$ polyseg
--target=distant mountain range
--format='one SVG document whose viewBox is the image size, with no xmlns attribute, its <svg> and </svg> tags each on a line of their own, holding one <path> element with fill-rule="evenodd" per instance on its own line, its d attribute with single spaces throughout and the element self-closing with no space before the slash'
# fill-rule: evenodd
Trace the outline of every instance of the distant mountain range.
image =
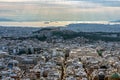
<svg viewBox="0 0 120 80">
<path fill-rule="evenodd" d="M 9 21 L 13 21 L 13 20 L 5 18 L 0 18 L 0 22 Z"/>
<path fill-rule="evenodd" d="M 32 28 L 24 27 L 6 27 L 0 26 L 0 36 L 3 38 L 11 37 L 11 39 L 29 39 L 27 38 L 33 39 L 37 39 L 42 41 L 56 39 L 63 39 L 68 40 L 66 39 L 71 39 L 79 37 L 84 37 L 82 38 L 88 39 L 93 41 L 93 40 L 97 41 L 95 40 L 111 41 L 120 41 L 120 24 L 106 24 L 90 23 L 78 23 L 76 24 L 70 24 L 65 26 L 67 27 L 54 27 L 40 28 L 36 28 L 30 27 Z"/>
<path fill-rule="evenodd" d="M 120 22 L 120 20 L 116 20 L 114 21 L 109 21 L 112 22 Z"/>
<path fill-rule="evenodd" d="M 63 30 L 71 30 L 77 32 L 120 32 L 120 24 L 104 24 L 90 23 L 79 23 L 77 24 L 70 24 L 65 27 L 61 28 Z"/>
</svg>

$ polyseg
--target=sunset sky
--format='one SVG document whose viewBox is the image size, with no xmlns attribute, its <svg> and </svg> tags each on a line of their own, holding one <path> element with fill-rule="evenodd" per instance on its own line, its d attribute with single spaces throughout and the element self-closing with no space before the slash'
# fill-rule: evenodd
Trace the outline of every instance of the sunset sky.
<svg viewBox="0 0 120 80">
<path fill-rule="evenodd" d="M 9 21 L 16 22 L 28 22 L 33 21 L 31 22 L 44 21 L 107 21 L 120 20 L 120 0 L 0 0 L 0 21 L 4 21 L 5 22 Z"/>
</svg>

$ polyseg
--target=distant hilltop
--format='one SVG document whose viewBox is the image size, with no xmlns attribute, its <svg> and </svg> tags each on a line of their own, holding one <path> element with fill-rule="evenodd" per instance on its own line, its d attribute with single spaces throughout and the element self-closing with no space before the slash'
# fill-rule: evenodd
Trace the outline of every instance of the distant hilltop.
<svg viewBox="0 0 120 80">
<path fill-rule="evenodd" d="M 5 18 L 0 18 L 0 22 L 5 22 L 5 21 L 9 22 L 13 21 L 13 20 Z"/>
<path fill-rule="evenodd" d="M 0 29 L 0 34 L 1 38 L 10 39 L 37 39 L 41 41 L 50 41 L 62 39 L 64 40 L 76 38 L 78 37 L 87 39 L 92 41 L 96 40 L 111 41 L 120 41 L 120 24 L 106 24 L 90 23 L 73 23 L 69 24 L 63 27 L 61 26 L 53 27 L 55 26 L 50 27 L 52 26 L 41 28 L 43 27 L 37 27 L 39 28 L 33 27 L 5 27 L 1 26 Z"/>
<path fill-rule="evenodd" d="M 120 24 L 113 24 L 111 23 L 105 24 L 91 23 L 79 23 L 75 24 L 72 24 L 66 25 L 66 27 L 60 29 L 67 30 L 71 30 L 77 32 L 120 32 Z"/>
<path fill-rule="evenodd" d="M 120 20 L 114 20 L 116 21 L 111 21 L 109 22 L 120 23 Z"/>
</svg>

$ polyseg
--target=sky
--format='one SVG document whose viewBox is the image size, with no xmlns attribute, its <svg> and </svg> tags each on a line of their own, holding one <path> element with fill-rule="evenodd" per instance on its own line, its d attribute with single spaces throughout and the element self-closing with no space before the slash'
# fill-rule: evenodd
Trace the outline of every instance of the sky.
<svg viewBox="0 0 120 80">
<path fill-rule="evenodd" d="M 4 21 L 5 22 L 30 22 L 47 21 L 113 21 L 120 20 L 120 0 L 0 0 L 0 22 Z"/>
</svg>

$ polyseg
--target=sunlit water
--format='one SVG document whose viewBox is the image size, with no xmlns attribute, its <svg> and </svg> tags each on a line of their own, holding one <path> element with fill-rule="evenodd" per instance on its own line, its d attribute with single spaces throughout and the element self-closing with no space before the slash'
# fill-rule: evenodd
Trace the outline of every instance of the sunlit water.
<svg viewBox="0 0 120 80">
<path fill-rule="evenodd" d="M 22 27 L 48 27 L 55 26 L 53 27 L 63 26 L 74 23 L 90 23 L 88 24 L 93 23 L 103 24 L 107 24 L 110 22 L 104 21 L 98 21 L 100 22 L 94 21 L 91 22 L 87 21 L 53 21 L 55 22 L 51 21 L 43 21 L 41 22 L 0 22 L 0 26 L 10 26 L 19 27 L 17 26 Z M 114 24 L 114 23 L 113 22 L 113 24 Z"/>
</svg>

